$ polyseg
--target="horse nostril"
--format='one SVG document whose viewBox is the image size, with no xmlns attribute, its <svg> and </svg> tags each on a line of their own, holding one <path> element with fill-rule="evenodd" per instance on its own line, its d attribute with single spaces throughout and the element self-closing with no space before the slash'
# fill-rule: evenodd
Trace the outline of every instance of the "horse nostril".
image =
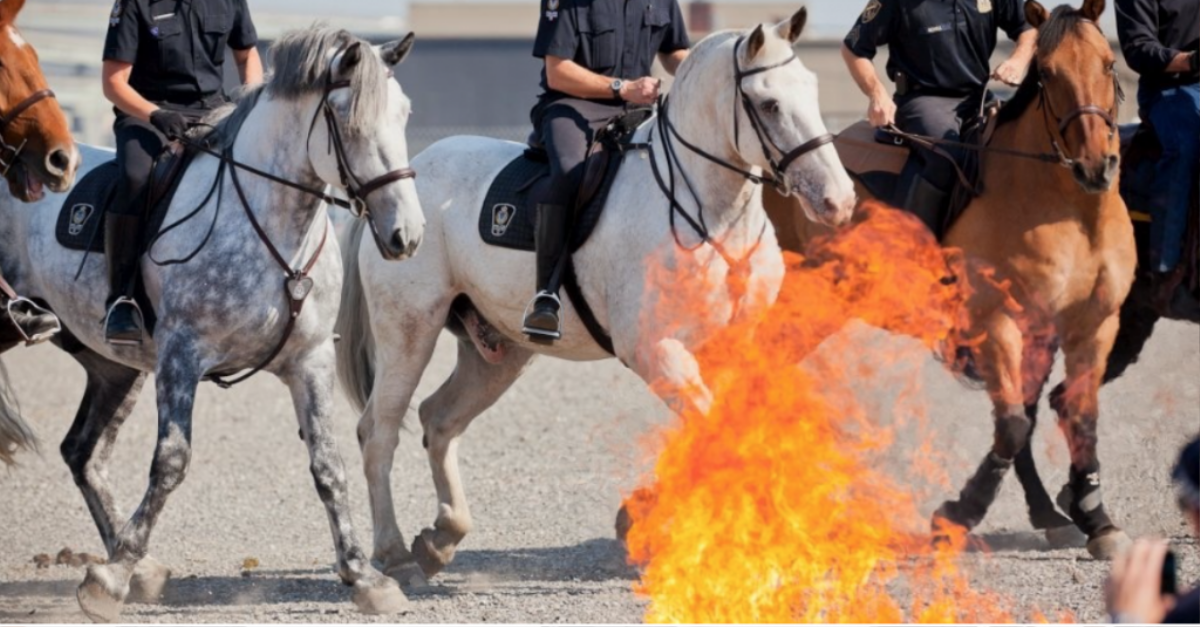
<svg viewBox="0 0 1200 627">
<path fill-rule="evenodd" d="M 1118 155 L 1109 155 L 1106 159 L 1107 168 L 1110 170 L 1115 170 L 1119 165 L 1120 159 Z"/>
<path fill-rule="evenodd" d="M 1087 178 L 1087 173 L 1086 169 L 1083 164 L 1079 162 L 1075 162 L 1072 166 L 1073 173 L 1078 180 L 1083 180 Z"/>
<path fill-rule="evenodd" d="M 402 254 L 407 252 L 408 242 L 407 242 L 402 229 L 397 229 L 392 233 L 391 242 L 391 247 L 393 250 Z"/>
<path fill-rule="evenodd" d="M 832 198 L 825 198 L 823 202 L 824 204 L 824 211 L 829 214 L 835 214 L 839 212 L 841 208 L 840 204 Z"/>
<path fill-rule="evenodd" d="M 66 150 L 60 149 L 55 149 L 48 154 L 46 160 L 46 167 L 49 172 L 56 175 L 61 175 L 65 174 L 70 165 L 71 161 L 70 155 Z"/>
</svg>

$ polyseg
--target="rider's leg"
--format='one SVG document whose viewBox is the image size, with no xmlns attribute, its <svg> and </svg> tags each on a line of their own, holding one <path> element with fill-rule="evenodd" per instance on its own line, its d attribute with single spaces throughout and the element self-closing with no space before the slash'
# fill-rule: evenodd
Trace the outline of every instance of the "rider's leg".
<svg viewBox="0 0 1200 627">
<path fill-rule="evenodd" d="M 943 156 L 923 148 L 917 148 L 916 152 L 923 165 L 920 174 L 914 177 L 907 189 L 902 191 L 905 208 L 922 220 L 934 235 L 940 235 L 944 214 L 955 179 L 954 165 Z M 966 99 L 924 95 L 913 95 L 899 99 L 896 116 L 897 127 L 906 132 L 951 141 L 960 141 L 960 131 L 962 122 L 959 111 Z M 942 151 L 958 159 L 958 150 L 943 146 Z"/>
<path fill-rule="evenodd" d="M 1194 298 L 1182 284 L 1176 270 L 1180 263 L 1190 204 L 1196 181 L 1200 174 L 1200 86 L 1190 85 L 1139 94 L 1145 114 L 1156 130 L 1163 152 L 1156 169 L 1158 193 L 1151 209 L 1154 213 L 1151 229 L 1151 267 L 1157 287 L 1156 306 L 1163 313 L 1170 310 L 1173 298 L 1190 299 L 1192 308 L 1197 306 Z"/>
<path fill-rule="evenodd" d="M 120 116 L 114 126 L 117 143 L 117 159 L 121 169 L 121 175 L 114 200 L 106 217 L 105 232 L 105 245 L 110 293 L 106 304 L 109 308 L 105 323 L 105 338 L 111 344 L 141 344 L 143 331 L 141 315 L 131 297 L 134 283 L 140 260 L 139 254 L 143 208 L 140 198 L 149 177 L 154 158 L 162 149 L 165 139 L 149 124 L 128 116 Z"/>
<path fill-rule="evenodd" d="M 566 105 L 555 105 L 546 112 L 541 123 L 541 136 L 549 155 L 550 179 L 538 188 L 535 244 L 536 244 L 537 283 L 535 296 L 524 319 L 524 332 L 536 339 L 557 341 L 561 336 L 557 285 L 551 285 L 554 272 L 562 255 L 567 254 L 566 248 L 571 208 L 583 174 L 585 157 L 591 134 L 589 123 L 579 112 Z"/>
</svg>

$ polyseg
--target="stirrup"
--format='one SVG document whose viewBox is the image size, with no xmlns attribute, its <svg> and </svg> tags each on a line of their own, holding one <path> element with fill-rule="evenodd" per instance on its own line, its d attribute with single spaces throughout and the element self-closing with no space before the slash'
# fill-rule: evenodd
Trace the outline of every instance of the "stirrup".
<svg viewBox="0 0 1200 627">
<path fill-rule="evenodd" d="M 562 338 L 562 302 L 558 295 L 547 290 L 543 290 L 538 292 L 525 308 L 522 319 L 523 323 L 522 332 L 530 337 L 533 341 L 546 340 L 557 340 Z M 558 309 L 558 328 L 554 331 L 550 331 L 525 325 L 524 321 L 528 319 L 532 309 L 536 307 L 537 303 L 543 300 L 549 300 L 555 303 Z"/>
<path fill-rule="evenodd" d="M 8 315 L 27 346 L 31 346 L 48 340 L 62 331 L 61 320 L 52 312 L 25 297 L 18 296 L 9 300 L 6 307 Z M 13 312 L 20 312 L 35 317 L 49 315 L 54 319 L 55 325 L 52 329 L 30 336 L 27 332 L 16 320 Z"/>
<path fill-rule="evenodd" d="M 144 333 L 144 318 L 139 305 L 135 300 L 127 296 L 123 296 L 116 299 L 108 309 L 104 319 L 105 341 L 109 344 L 117 346 L 137 346 L 141 344 Z M 134 311 L 136 324 L 139 332 L 139 337 L 136 341 L 119 339 L 112 339 L 108 338 L 108 325 L 113 312 L 120 306 L 126 304 L 132 307 Z"/>
</svg>

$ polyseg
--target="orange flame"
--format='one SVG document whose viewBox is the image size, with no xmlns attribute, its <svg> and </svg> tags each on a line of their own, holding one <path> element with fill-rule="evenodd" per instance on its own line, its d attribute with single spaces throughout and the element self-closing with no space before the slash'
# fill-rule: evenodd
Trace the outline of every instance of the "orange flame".
<svg viewBox="0 0 1200 627">
<path fill-rule="evenodd" d="M 915 220 L 899 212 L 867 205 L 860 223 L 816 244 L 808 258 L 787 256 L 788 271 L 777 304 L 758 318 L 725 328 L 696 355 L 715 400 L 709 413 L 688 412 L 662 434 L 653 480 L 625 500 L 632 525 L 627 537 L 630 560 L 644 568 L 636 590 L 650 599 L 646 619 L 651 622 L 1010 622 L 1017 616 L 1000 595 L 973 590 L 959 560 L 965 537 L 935 548 L 912 490 L 872 463 L 893 444 L 892 430 L 876 425 L 853 398 L 830 397 L 798 363 L 852 318 L 918 339 L 929 347 L 950 351 L 968 289 L 961 272 Z M 658 303 L 645 322 L 676 319 L 673 313 L 706 301 L 707 290 L 661 264 L 651 264 L 648 283 Z M 931 467 L 926 449 L 915 460 Z M 922 468 L 922 477 L 940 470 Z M 1027 619 L 1045 619 L 1032 610 Z"/>
</svg>

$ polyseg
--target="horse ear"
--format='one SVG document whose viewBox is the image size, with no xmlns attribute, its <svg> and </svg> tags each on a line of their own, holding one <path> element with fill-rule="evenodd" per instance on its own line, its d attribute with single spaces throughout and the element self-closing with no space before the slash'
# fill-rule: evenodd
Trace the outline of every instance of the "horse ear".
<svg viewBox="0 0 1200 627">
<path fill-rule="evenodd" d="M 405 60 L 412 48 L 415 37 L 414 33 L 410 33 L 402 39 L 382 45 L 380 49 L 381 58 L 385 64 L 390 67 L 399 64 Z"/>
<path fill-rule="evenodd" d="M 1047 22 L 1049 18 L 1049 14 L 1045 8 L 1035 0 L 1028 0 L 1025 5 L 1025 14 L 1027 22 L 1036 29 L 1039 29 L 1043 24 Z"/>
<path fill-rule="evenodd" d="M 806 7 L 801 7 L 790 19 L 780 24 L 777 28 L 777 32 L 780 37 L 794 44 L 799 38 L 803 31 L 807 21 L 808 13 Z"/>
<path fill-rule="evenodd" d="M 13 24 L 17 16 L 25 4 L 25 0 L 0 0 L 0 24 L 9 25 Z"/>
<path fill-rule="evenodd" d="M 363 60 L 362 41 L 356 41 L 349 45 L 342 54 L 337 67 L 337 76 L 344 77 Z"/>
<path fill-rule="evenodd" d="M 755 58 L 762 49 L 765 43 L 765 35 L 761 23 L 754 30 L 747 39 L 745 50 L 745 60 L 749 61 Z"/>
<path fill-rule="evenodd" d="M 1086 0 L 1080 10 L 1081 15 L 1087 19 L 1094 22 L 1099 20 L 1105 9 L 1106 4 L 1105 0 Z"/>
</svg>

